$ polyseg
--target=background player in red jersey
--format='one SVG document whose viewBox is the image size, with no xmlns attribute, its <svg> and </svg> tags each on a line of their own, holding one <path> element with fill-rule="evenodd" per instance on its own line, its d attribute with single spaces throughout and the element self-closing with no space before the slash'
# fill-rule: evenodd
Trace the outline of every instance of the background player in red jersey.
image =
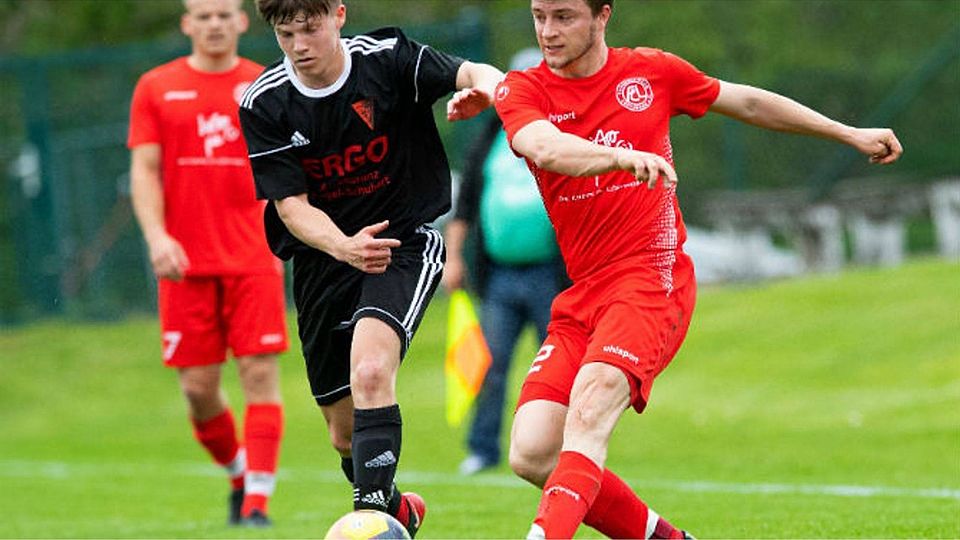
<svg viewBox="0 0 960 540">
<path fill-rule="evenodd" d="M 510 463 L 517 474 L 544 490 L 529 538 L 571 538 L 582 521 L 613 538 L 680 538 L 687 536 L 647 507 L 620 478 L 604 468 L 609 438 L 621 414 L 631 405 L 639 412 L 645 408 L 653 380 L 669 363 L 685 337 L 696 298 L 692 263 L 682 249 L 686 234 L 676 198 L 668 120 L 681 113 L 696 118 L 711 110 L 763 128 L 820 137 L 851 145 L 877 163 L 891 163 L 899 158 L 903 148 L 890 129 L 858 129 L 843 125 L 778 94 L 710 78 L 682 59 L 654 48 L 608 48 L 604 31 L 611 17 L 613 0 L 531 0 L 536 37 L 544 54 L 544 64 L 522 72 L 511 72 L 498 89 L 496 106 L 515 151 L 527 158 L 552 221 L 573 286 L 559 295 L 553 306 L 549 334 L 532 365 L 522 390 L 511 436 Z"/>
<path fill-rule="evenodd" d="M 263 237 L 262 204 L 255 197 L 252 175 L 237 116 L 239 98 L 263 67 L 237 56 L 238 38 L 249 26 L 240 0 L 186 0 L 180 27 L 192 42 L 192 53 L 143 74 L 133 95 L 128 142 L 132 155 L 131 185 L 134 210 L 149 249 L 150 260 L 159 282 L 159 308 L 162 331 L 164 364 L 177 369 L 181 388 L 186 398 L 196 438 L 228 472 L 232 486 L 228 523 L 268 527 L 267 502 L 274 489 L 283 417 L 276 355 L 287 348 L 282 264 L 270 252 Z M 230 348 L 236 360 L 246 404 L 243 445 L 238 440 L 233 416 L 220 385 L 222 364 Z"/>
<path fill-rule="evenodd" d="M 352 36 L 340 36 L 348 11 L 342 0 L 257 0 L 257 10 L 274 31 L 284 56 L 266 68 L 242 98 L 240 113 L 259 196 L 269 201 L 265 213 L 268 242 L 278 257 L 291 258 L 298 325 L 311 389 L 327 423 L 330 439 L 353 490 L 353 508 L 382 510 L 395 516 L 414 536 L 425 514 L 425 502 L 415 493 L 402 493 L 393 485 L 401 450 L 402 419 L 396 393 L 397 371 L 440 279 L 444 248 L 440 233 L 428 225 L 450 208 L 450 170 L 432 112 L 433 103 L 455 91 L 447 106 L 449 119 L 469 118 L 489 106 L 502 73 L 491 66 L 469 62 L 408 38 L 400 28 L 384 28 Z"/>
</svg>

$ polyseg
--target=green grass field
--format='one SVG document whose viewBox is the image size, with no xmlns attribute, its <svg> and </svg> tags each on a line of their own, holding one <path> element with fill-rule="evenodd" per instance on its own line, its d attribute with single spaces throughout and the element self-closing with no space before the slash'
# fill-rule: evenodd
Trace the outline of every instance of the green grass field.
<svg viewBox="0 0 960 540">
<path fill-rule="evenodd" d="M 960 266 L 939 261 L 916 261 L 895 270 L 867 270 L 745 287 L 705 288 L 685 347 L 655 385 L 651 404 L 642 416 L 627 413 L 614 436 L 608 465 L 623 476 L 659 513 L 702 538 L 960 538 Z M 309 396 L 298 348 L 283 357 L 283 376 L 287 421 L 278 488 L 270 509 L 277 526 L 262 532 L 225 527 L 226 481 L 192 439 L 173 372 L 160 366 L 157 322 L 146 316 L 114 324 L 41 323 L 0 332 L 0 538 L 321 538 L 331 522 L 350 509 L 350 493 L 327 441 L 322 418 Z M 515 479 L 506 467 L 468 479 L 456 475 L 465 430 L 444 425 L 442 365 L 445 297 L 435 299 L 400 375 L 400 401 L 406 422 L 399 485 L 423 494 L 430 510 L 419 538 L 521 538 L 528 530 L 540 493 Z M 536 346 L 528 335 L 515 363 L 513 396 Z M 240 395 L 232 365 L 226 382 L 234 402 Z M 595 531 L 582 526 L 578 538 L 600 538 Z"/>
</svg>

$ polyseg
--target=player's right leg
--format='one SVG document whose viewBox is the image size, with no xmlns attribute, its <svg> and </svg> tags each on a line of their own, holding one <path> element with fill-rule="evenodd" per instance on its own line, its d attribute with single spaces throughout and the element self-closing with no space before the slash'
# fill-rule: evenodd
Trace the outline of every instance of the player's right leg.
<svg viewBox="0 0 960 540">
<path fill-rule="evenodd" d="M 219 319 L 216 281 L 212 279 L 188 278 L 178 282 L 162 279 L 159 283 L 159 309 L 163 341 L 163 359 L 166 366 L 176 368 L 181 389 L 186 399 L 196 438 L 216 462 L 226 470 L 232 486 L 229 502 L 228 522 L 233 525 L 239 522 L 240 505 L 243 497 L 243 477 L 246 466 L 245 453 L 238 440 L 234 417 L 220 388 L 221 367 L 226 357 L 226 346 Z"/>
<path fill-rule="evenodd" d="M 528 538 L 572 538 L 600 491 L 609 438 L 621 414 L 630 404 L 631 388 L 626 376 L 617 367 L 599 363 L 588 363 L 580 368 L 571 391 L 569 407 L 564 421 L 563 442 L 556 466 L 544 485 L 539 507 Z"/>
<path fill-rule="evenodd" d="M 518 476 L 541 489 L 555 467 L 563 440 L 563 427 L 567 412 L 567 405 L 541 399 L 527 402 L 521 405 L 515 414 L 510 441 L 509 460 L 511 468 Z"/>
</svg>

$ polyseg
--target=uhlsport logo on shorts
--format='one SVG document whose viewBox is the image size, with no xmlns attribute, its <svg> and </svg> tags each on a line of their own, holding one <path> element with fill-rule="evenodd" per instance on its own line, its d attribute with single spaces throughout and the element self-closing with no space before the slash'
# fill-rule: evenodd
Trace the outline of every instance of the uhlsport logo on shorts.
<svg viewBox="0 0 960 540">
<path fill-rule="evenodd" d="M 614 345 L 605 345 L 602 349 L 604 352 L 616 355 L 628 360 L 629 360 L 635 364 L 639 363 L 639 357 L 636 355 L 626 350 Z"/>
<path fill-rule="evenodd" d="M 628 110 L 635 112 L 640 112 L 645 110 L 650 107 L 654 99 L 654 95 L 652 87 L 647 79 L 642 77 L 632 77 L 622 81 L 617 85 L 616 92 L 617 99 L 621 106 Z"/>
</svg>

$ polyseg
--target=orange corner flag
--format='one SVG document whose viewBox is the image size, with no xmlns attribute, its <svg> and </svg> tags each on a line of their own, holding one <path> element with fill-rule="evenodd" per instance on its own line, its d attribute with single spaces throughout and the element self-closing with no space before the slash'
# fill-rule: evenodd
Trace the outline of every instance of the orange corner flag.
<svg viewBox="0 0 960 540">
<path fill-rule="evenodd" d="M 478 394 L 492 360 L 469 296 L 464 290 L 456 290 L 450 295 L 448 318 L 445 366 L 446 392 L 446 418 L 448 425 L 455 427 L 460 425 Z"/>
</svg>

